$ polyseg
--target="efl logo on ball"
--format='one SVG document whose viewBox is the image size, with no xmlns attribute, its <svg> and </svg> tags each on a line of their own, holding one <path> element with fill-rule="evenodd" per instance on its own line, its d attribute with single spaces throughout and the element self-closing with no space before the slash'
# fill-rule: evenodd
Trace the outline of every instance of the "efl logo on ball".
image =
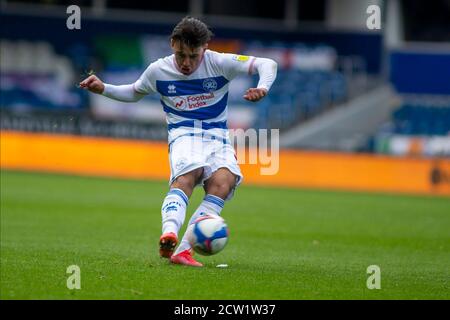
<svg viewBox="0 0 450 320">
<path fill-rule="evenodd" d="M 224 249 L 228 241 L 229 229 L 224 219 L 219 216 L 213 215 L 204 215 L 196 220 L 189 228 L 188 233 L 188 239 L 194 251 L 202 255 L 214 255 Z"/>
</svg>

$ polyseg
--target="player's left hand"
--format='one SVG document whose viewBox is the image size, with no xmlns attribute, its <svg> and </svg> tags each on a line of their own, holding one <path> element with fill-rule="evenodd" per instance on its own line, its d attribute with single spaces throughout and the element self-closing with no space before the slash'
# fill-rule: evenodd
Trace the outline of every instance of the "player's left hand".
<svg viewBox="0 0 450 320">
<path fill-rule="evenodd" d="M 243 98 L 249 101 L 255 102 L 258 101 L 267 95 L 267 90 L 262 88 L 251 88 L 247 90 L 246 91 L 243 97 Z"/>
</svg>

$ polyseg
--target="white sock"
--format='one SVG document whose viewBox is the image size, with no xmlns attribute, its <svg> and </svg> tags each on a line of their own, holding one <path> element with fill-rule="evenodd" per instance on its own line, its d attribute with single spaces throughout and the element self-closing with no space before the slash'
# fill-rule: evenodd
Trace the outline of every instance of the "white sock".
<svg viewBox="0 0 450 320">
<path fill-rule="evenodd" d="M 197 218 L 205 214 L 211 214 L 220 215 L 224 205 L 224 200 L 214 195 L 207 194 L 202 202 L 190 219 L 188 226 L 194 223 Z M 177 254 L 181 252 L 191 248 L 191 247 L 187 238 L 187 234 L 185 233 L 178 248 L 176 249 L 175 254 Z"/>
<path fill-rule="evenodd" d="M 182 190 L 177 188 L 174 188 L 169 191 L 164 200 L 161 211 L 162 217 L 162 233 L 164 234 L 170 232 L 172 232 L 178 235 L 178 233 L 185 220 L 186 210 L 188 203 L 188 198 Z"/>
</svg>

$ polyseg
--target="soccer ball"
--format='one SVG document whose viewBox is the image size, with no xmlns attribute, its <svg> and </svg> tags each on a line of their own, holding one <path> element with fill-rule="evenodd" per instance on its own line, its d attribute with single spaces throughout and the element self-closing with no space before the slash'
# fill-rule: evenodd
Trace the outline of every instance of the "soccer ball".
<svg viewBox="0 0 450 320">
<path fill-rule="evenodd" d="M 194 251 L 202 255 L 214 255 L 221 251 L 227 244 L 229 232 L 228 227 L 224 219 L 219 216 L 207 214 L 196 219 L 194 223 L 189 226 L 188 235 L 188 240 Z"/>
</svg>

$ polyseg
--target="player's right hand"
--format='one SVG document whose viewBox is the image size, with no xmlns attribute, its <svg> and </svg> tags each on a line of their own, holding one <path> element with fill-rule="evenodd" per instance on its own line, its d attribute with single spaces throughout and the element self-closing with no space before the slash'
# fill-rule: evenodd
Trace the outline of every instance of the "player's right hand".
<svg viewBox="0 0 450 320">
<path fill-rule="evenodd" d="M 251 88 L 247 90 L 246 89 L 245 96 L 244 94 L 243 98 L 249 101 L 255 102 L 260 100 L 267 95 L 267 90 L 263 88 Z"/>
<path fill-rule="evenodd" d="M 80 87 L 88 90 L 94 93 L 101 94 L 103 93 L 105 86 L 101 80 L 96 76 L 94 75 L 90 75 L 90 76 L 81 82 L 79 84 Z"/>
</svg>

